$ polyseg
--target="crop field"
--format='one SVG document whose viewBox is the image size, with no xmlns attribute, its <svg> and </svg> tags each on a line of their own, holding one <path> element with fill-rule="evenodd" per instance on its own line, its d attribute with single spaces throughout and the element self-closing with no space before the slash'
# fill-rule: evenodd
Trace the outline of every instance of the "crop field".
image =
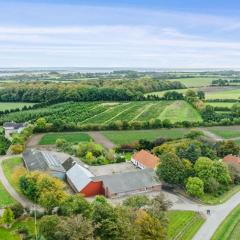
<svg viewBox="0 0 240 240">
<path fill-rule="evenodd" d="M 14 109 L 18 108 L 21 109 L 25 106 L 28 106 L 26 107 L 34 105 L 33 103 L 29 103 L 17 102 L 0 102 L 0 111 L 2 111 Z"/>
<path fill-rule="evenodd" d="M 208 99 L 239 99 L 240 95 L 240 91 L 239 87 L 238 89 L 225 90 L 221 91 L 221 88 L 219 88 L 219 91 L 210 92 L 206 92 L 205 96 L 207 100 Z"/>
<path fill-rule="evenodd" d="M 40 117 L 44 117 L 48 120 L 55 121 L 61 120 L 69 123 L 86 124 L 94 124 L 99 123 L 106 124 L 120 120 L 129 121 L 147 121 L 151 119 L 162 119 L 160 120 L 168 119 L 172 122 L 180 122 L 184 121 L 199 122 L 203 121 L 200 115 L 191 105 L 184 101 L 140 101 L 138 102 L 107 102 L 75 103 L 71 102 L 56 104 L 43 108 L 18 112 L 14 113 L 10 113 L 0 117 L 0 122 L 10 121 L 12 120 L 20 122 L 24 121 L 35 120 Z"/>
<path fill-rule="evenodd" d="M 191 130 L 189 129 L 180 128 L 177 128 L 173 129 L 164 129 L 146 130 L 142 130 L 122 131 L 106 131 L 102 132 L 103 135 L 116 144 L 126 144 L 131 143 L 137 141 L 141 139 L 145 139 L 151 141 L 161 137 L 167 138 L 171 138 L 175 139 L 177 138 L 181 138 Z"/>
<path fill-rule="evenodd" d="M 169 223 L 168 234 L 168 238 L 169 240 L 176 239 L 187 240 L 191 240 L 201 226 L 204 222 L 204 220 L 198 213 L 191 211 L 169 211 L 168 213 Z"/>
<path fill-rule="evenodd" d="M 83 142 L 87 142 L 91 140 L 90 136 L 88 134 L 84 133 L 76 132 L 72 132 L 74 133 L 53 133 L 45 134 L 42 138 L 39 143 L 40 145 L 44 145 L 55 144 L 56 140 L 62 138 L 60 139 L 64 139 L 68 142 L 74 143 Z"/>
<path fill-rule="evenodd" d="M 205 128 L 209 131 L 221 137 L 226 139 L 237 138 L 239 137 L 240 139 L 240 126 L 215 126 L 217 127 L 213 127 Z"/>
</svg>

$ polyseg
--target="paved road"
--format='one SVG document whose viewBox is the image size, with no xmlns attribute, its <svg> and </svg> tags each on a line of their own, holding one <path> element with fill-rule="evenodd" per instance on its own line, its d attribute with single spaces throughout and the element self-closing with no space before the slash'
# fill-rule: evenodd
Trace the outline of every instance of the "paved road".
<svg viewBox="0 0 240 240">
<path fill-rule="evenodd" d="M 5 157 L 0 157 L 0 180 L 5 188 L 14 199 L 24 207 L 31 208 L 29 209 L 34 209 L 34 204 L 30 201 L 19 194 L 15 191 L 15 190 L 10 184 L 4 174 L 2 167 L 2 161 L 9 158 L 10 156 L 3 156 Z M 38 210 L 42 210 L 42 208 L 38 206 L 37 207 Z M 15 156 L 11 156 L 12 157 L 21 156 L 19 155 L 13 155 Z"/>
<path fill-rule="evenodd" d="M 112 149 L 116 147 L 116 145 L 108 139 L 100 132 L 88 132 L 88 134 L 92 137 L 95 142 L 100 144 L 104 146 L 107 149 Z"/>
</svg>

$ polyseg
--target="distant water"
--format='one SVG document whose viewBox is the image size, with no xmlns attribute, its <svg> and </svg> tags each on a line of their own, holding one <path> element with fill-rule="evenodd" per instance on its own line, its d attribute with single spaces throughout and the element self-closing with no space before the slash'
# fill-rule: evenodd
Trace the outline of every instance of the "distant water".
<svg viewBox="0 0 240 240">
<path fill-rule="evenodd" d="M 125 68 L 120 67 L 112 68 L 97 68 L 75 67 L 68 67 L 64 68 L 60 67 L 49 67 L 45 68 L 41 67 L 35 68 L 28 67 L 30 68 L 0 68 L 0 76 L 8 76 L 20 74 L 21 75 L 27 73 L 45 73 L 53 71 L 68 73 L 73 73 L 77 72 L 84 73 L 107 73 L 115 71 L 126 70 L 132 70 L 142 72 L 198 72 L 215 71 L 234 70 L 239 71 L 240 69 L 235 69 L 213 68 L 177 68 Z"/>
</svg>

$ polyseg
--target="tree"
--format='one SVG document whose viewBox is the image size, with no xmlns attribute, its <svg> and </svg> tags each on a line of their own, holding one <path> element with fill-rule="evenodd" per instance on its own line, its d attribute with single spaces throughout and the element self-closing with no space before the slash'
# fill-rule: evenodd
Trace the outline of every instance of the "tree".
<svg viewBox="0 0 240 240">
<path fill-rule="evenodd" d="M 3 213 L 2 220 L 5 225 L 6 225 L 9 229 L 14 221 L 14 215 L 13 211 L 9 208 L 5 208 L 4 212 Z"/>
<path fill-rule="evenodd" d="M 15 154 L 19 154 L 23 152 L 24 150 L 24 145 L 19 144 L 15 144 L 13 145 L 12 145 L 10 149 L 11 149 L 11 151 Z"/>
<path fill-rule="evenodd" d="M 176 154 L 172 153 L 166 153 L 161 156 L 161 160 L 159 166 L 158 164 L 157 170 L 156 172 L 159 178 L 171 184 L 182 184 L 184 179 L 184 166 L 182 162 L 178 156 Z"/>
<path fill-rule="evenodd" d="M 189 177 L 186 184 L 186 189 L 188 194 L 195 197 L 201 197 L 204 193 L 204 184 L 202 180 L 200 178 L 196 177 Z"/>
<path fill-rule="evenodd" d="M 58 236 L 56 236 L 56 231 L 57 233 L 59 229 L 58 229 L 60 221 L 60 219 L 59 217 L 55 215 L 53 215 L 49 216 L 47 215 L 42 217 L 39 223 L 39 233 L 48 240 L 59 240 Z"/>
<path fill-rule="evenodd" d="M 139 233 L 140 237 L 140 239 L 149 240 L 165 240 L 166 238 L 166 229 L 156 217 L 153 217 L 145 211 L 143 210 L 139 210 L 137 213 L 136 219 L 135 223 Z"/>
<path fill-rule="evenodd" d="M 198 130 L 192 129 L 189 133 L 185 134 L 185 136 L 186 138 L 195 139 L 201 136 L 203 136 L 203 132 Z"/>
<path fill-rule="evenodd" d="M 205 95 L 204 91 L 198 91 L 197 94 L 198 98 L 201 100 L 205 99 Z"/>
<path fill-rule="evenodd" d="M 150 199 L 145 195 L 133 195 L 135 196 L 131 196 L 124 200 L 123 203 L 124 206 L 130 207 L 134 209 L 140 209 L 140 208 L 145 206 L 149 204 L 150 203 Z"/>
<path fill-rule="evenodd" d="M 181 145 L 177 146 L 176 150 L 176 154 L 181 158 L 187 159 L 191 161 L 193 164 L 201 155 L 201 149 L 198 143 L 199 142 L 192 142 L 192 143 L 185 145 Z"/>
<path fill-rule="evenodd" d="M 225 156 L 230 154 L 234 155 L 238 155 L 240 150 L 240 148 L 236 142 L 228 140 L 230 141 L 225 141 L 217 143 L 216 145 L 217 155 L 220 157 L 225 157 Z"/>
<path fill-rule="evenodd" d="M 72 240 L 94 240 L 94 228 L 93 228 L 91 220 L 89 220 L 85 218 L 81 215 L 75 215 L 77 216 L 70 217 L 66 219 L 63 219 L 59 222 L 57 231 L 56 235 L 61 237 L 65 237 L 61 239 Z"/>
</svg>

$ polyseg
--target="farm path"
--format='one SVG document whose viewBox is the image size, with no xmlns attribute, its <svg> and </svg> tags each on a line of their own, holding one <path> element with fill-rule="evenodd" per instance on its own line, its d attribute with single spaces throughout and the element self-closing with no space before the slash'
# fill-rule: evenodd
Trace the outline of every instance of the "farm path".
<svg viewBox="0 0 240 240">
<path fill-rule="evenodd" d="M 15 191 L 15 190 L 11 185 L 8 180 L 5 176 L 4 172 L 2 168 L 2 162 L 10 157 L 8 156 L 2 156 L 4 157 L 0 157 L 0 180 L 2 183 L 4 187 L 12 197 L 13 198 L 24 207 L 26 207 L 32 210 L 35 208 L 34 203 L 33 203 Z M 36 206 L 37 209 L 41 211 L 43 210 L 40 206 Z M 12 157 L 19 157 L 22 155 L 12 155 Z"/>
<path fill-rule="evenodd" d="M 92 131 L 93 132 L 88 132 L 89 136 L 92 137 L 95 142 L 102 145 L 107 149 L 112 149 L 116 147 L 116 145 L 108 139 L 100 132 L 96 132 Z"/>
<path fill-rule="evenodd" d="M 45 134 L 40 133 L 42 134 L 35 134 L 27 141 L 26 146 L 29 148 L 33 148 L 37 146 L 38 146 L 39 142 L 44 135 Z"/>
<path fill-rule="evenodd" d="M 203 132 L 205 136 L 209 137 L 211 139 L 216 142 L 222 141 L 225 139 L 211 132 L 204 128 L 199 128 L 199 130 Z"/>
</svg>

